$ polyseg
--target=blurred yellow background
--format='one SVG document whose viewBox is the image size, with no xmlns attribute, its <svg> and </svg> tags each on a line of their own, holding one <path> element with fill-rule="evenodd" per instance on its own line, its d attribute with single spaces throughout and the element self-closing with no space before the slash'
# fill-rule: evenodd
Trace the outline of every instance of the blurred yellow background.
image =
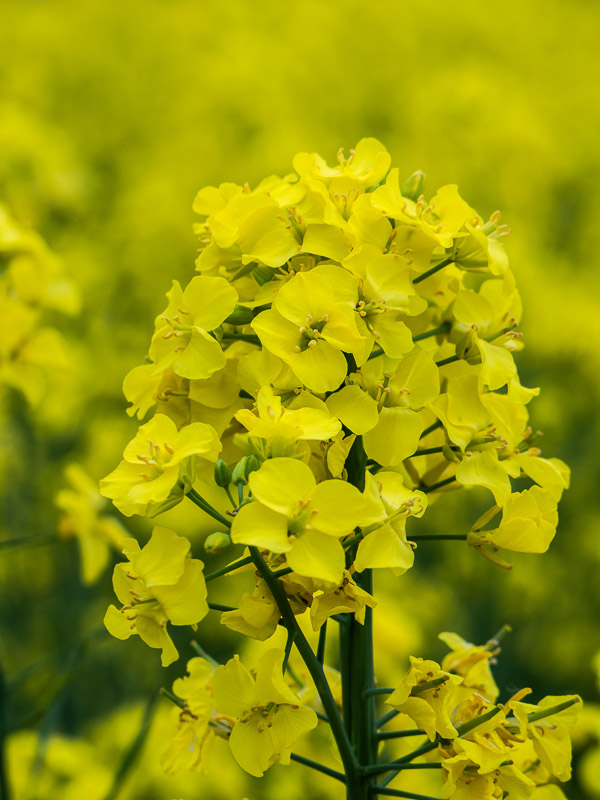
<svg viewBox="0 0 600 800">
<path fill-rule="evenodd" d="M 199 187 L 224 181 L 254 184 L 266 174 L 287 174 L 296 151 L 317 151 L 332 162 L 339 146 L 352 147 L 363 135 L 380 138 L 406 177 L 418 168 L 427 172 L 427 193 L 446 183 L 458 183 L 462 196 L 485 217 L 498 208 L 513 232 L 506 245 L 524 301 L 524 349 L 518 360 L 523 385 L 543 388 L 530 408 L 534 426 L 544 430 L 543 453 L 567 460 L 573 470 L 572 487 L 561 504 L 560 531 L 547 556 L 517 556 L 508 574 L 450 542 L 418 555 L 416 567 L 401 579 L 380 578 L 381 602 L 376 616 L 383 677 L 404 672 L 409 652 L 438 659 L 445 650 L 436 633 L 451 629 L 480 644 L 505 623 L 513 625 L 495 674 L 504 693 L 530 685 L 536 696 L 580 692 L 590 704 L 577 735 L 575 778 L 564 790 L 572 800 L 600 797 L 600 709 L 594 657 L 600 649 L 600 522 L 598 401 L 600 393 L 600 258 L 596 240 L 600 207 L 600 47 L 600 7 L 592 0 L 509 0 L 487 3 L 317 2 L 150 0 L 99 2 L 4 0 L 0 12 L 0 200 L 20 224 L 37 230 L 59 257 L 81 296 L 81 310 L 70 317 L 50 311 L 50 321 L 68 340 L 69 367 L 49 373 L 40 403 L 29 405 L 17 390 L 1 396 L 0 659 L 7 690 L 2 701 L 9 771 L 17 799 L 107 798 L 114 776 L 137 733 L 148 695 L 184 671 L 183 661 L 165 672 L 139 642 L 110 642 L 101 622 L 112 593 L 109 568 L 93 587 L 81 583 L 76 543 L 57 541 L 34 548 L 2 548 L 2 540 L 55 533 L 60 513 L 52 499 L 65 484 L 64 466 L 77 461 L 96 479 L 113 468 L 136 425 L 124 413 L 121 379 L 144 356 L 152 324 L 172 279 L 190 280 L 196 252 L 191 203 Z M 213 777 L 162 777 L 155 755 L 168 733 L 172 709 L 162 700 L 143 751 L 117 797 L 124 799 L 336 797 L 338 789 L 297 766 L 273 768 L 262 784 L 242 774 L 223 750 Z M 431 511 L 436 530 L 465 530 L 467 511 L 463 494 Z M 231 655 L 237 640 L 212 617 L 201 633 L 219 657 Z M 191 536 L 201 556 L 199 517 L 180 508 L 169 517 L 169 525 Z M 151 527 L 147 520 L 127 520 L 128 531 L 145 538 Z"/>
</svg>

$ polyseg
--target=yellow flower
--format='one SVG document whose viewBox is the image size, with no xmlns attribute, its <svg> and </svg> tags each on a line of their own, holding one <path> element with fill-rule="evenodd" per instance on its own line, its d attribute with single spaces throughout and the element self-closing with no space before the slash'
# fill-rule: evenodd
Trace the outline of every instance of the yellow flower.
<svg viewBox="0 0 600 800">
<path fill-rule="evenodd" d="M 282 673 L 283 650 L 269 650 L 260 658 L 254 678 L 236 657 L 216 669 L 213 678 L 213 688 L 219 711 L 236 719 L 229 741 L 232 754 L 240 766 L 250 774 L 259 777 L 279 758 L 283 764 L 289 763 L 289 754 L 292 746 L 300 736 L 317 726 L 317 718 L 314 711 L 302 705 L 299 699 L 285 683 Z"/>
<path fill-rule="evenodd" d="M 556 501 L 551 493 L 534 485 L 531 489 L 509 495 L 502 509 L 502 519 L 497 529 L 481 532 L 494 546 L 514 551 L 530 553 L 541 553 L 546 552 L 555 534 L 558 520 Z"/>
<path fill-rule="evenodd" d="M 300 153 L 295 156 L 293 162 L 294 168 L 302 178 L 322 181 L 328 186 L 331 194 L 347 192 L 351 189 L 364 189 L 375 184 L 384 177 L 388 170 L 392 159 L 383 145 L 377 140 L 373 138 L 362 138 L 346 159 L 342 150 L 338 151 L 338 165 L 334 167 L 329 167 L 324 159 L 316 153 Z"/>
<path fill-rule="evenodd" d="M 115 470 L 100 481 L 100 491 L 103 496 L 111 498 L 119 510 L 126 516 L 146 513 L 147 509 L 156 511 L 168 499 L 176 504 L 193 483 L 194 457 L 198 456 L 215 462 L 221 449 L 216 431 L 209 425 L 201 423 L 192 423 L 178 432 L 175 423 L 164 414 L 156 414 L 150 421 L 139 428 L 137 434 L 124 450 L 123 460 Z"/>
<path fill-rule="evenodd" d="M 187 675 L 176 680 L 173 685 L 174 694 L 185 701 L 185 707 L 178 715 L 178 731 L 159 761 L 166 774 L 174 774 L 183 769 L 202 773 L 206 773 L 215 740 L 215 730 L 218 726 L 215 719 L 215 702 L 212 686 L 214 667 L 203 658 L 192 658 L 187 665 Z"/>
<path fill-rule="evenodd" d="M 378 404 L 379 412 L 377 424 L 365 434 L 363 439 L 365 451 L 369 457 L 384 466 L 396 466 L 417 451 L 419 439 L 425 427 L 419 411 L 433 402 L 439 393 L 439 371 L 430 355 L 423 351 L 418 351 L 403 359 L 389 379 L 382 374 L 376 384 L 377 388 L 375 398 Z M 368 375 L 367 370 L 363 367 L 363 375 Z"/>
<path fill-rule="evenodd" d="M 126 639 L 136 633 L 149 647 L 162 649 L 161 665 L 167 666 L 178 658 L 178 653 L 166 629 L 168 620 L 175 625 L 196 625 L 208 612 L 202 561 L 188 557 L 190 546 L 189 540 L 165 528 L 155 527 L 149 542 L 141 549 L 135 539 L 128 539 L 123 550 L 130 563 L 116 565 L 113 576 L 113 586 L 116 594 L 123 607 L 119 610 L 113 605 L 109 606 L 104 619 L 105 626 L 112 635 L 120 639 Z"/>
<path fill-rule="evenodd" d="M 160 373 L 169 367 L 180 377 L 195 379 L 206 379 L 225 365 L 225 356 L 217 339 L 210 335 L 232 312 L 238 299 L 237 291 L 223 278 L 217 277 L 198 276 L 192 279 L 183 292 L 178 281 L 173 281 L 172 289 L 167 293 L 169 303 L 164 312 L 156 318 L 154 335 L 150 346 L 149 355 L 155 365 L 156 372 Z"/>
<path fill-rule="evenodd" d="M 438 636 L 451 650 L 444 658 L 441 665 L 443 670 L 462 676 L 464 682 L 454 689 L 456 698 L 460 700 L 465 699 L 475 691 L 491 704 L 496 702 L 499 693 L 490 668 L 490 661 L 494 656 L 493 649 L 483 646 L 474 646 L 455 633 L 445 632 Z"/>
<path fill-rule="evenodd" d="M 487 432 L 490 426 L 490 413 L 482 402 L 480 384 L 477 375 L 464 375 L 448 379 L 445 392 L 439 395 L 431 404 L 430 408 L 442 423 L 451 442 L 466 450 L 471 442 L 482 432 Z"/>
<path fill-rule="evenodd" d="M 386 703 L 409 716 L 421 730 L 425 731 L 432 742 L 438 734 L 445 739 L 452 739 L 458 735 L 452 723 L 450 716 L 453 710 L 450 706 L 451 688 L 463 682 L 461 677 L 442 670 L 436 662 L 410 656 L 411 667 L 398 688 L 391 694 Z M 429 682 L 440 679 L 440 683 L 429 688 Z"/>
<path fill-rule="evenodd" d="M 519 722 L 521 736 L 530 738 L 537 756 L 547 770 L 561 781 L 568 781 L 571 776 L 571 751 L 570 730 L 576 722 L 581 711 L 581 698 L 575 694 L 566 696 L 546 696 L 537 705 L 521 702 L 509 702 L 510 708 Z M 559 705 L 570 700 L 578 701 L 565 709 L 536 720 L 531 720 L 527 717 Z"/>
<path fill-rule="evenodd" d="M 76 537 L 80 550 L 82 578 L 85 583 L 90 584 L 96 581 L 107 566 L 112 550 L 121 551 L 128 534 L 118 520 L 102 512 L 107 504 L 98 491 L 97 484 L 78 464 L 70 464 L 65 471 L 65 476 L 72 488 L 65 488 L 58 492 L 56 499 L 57 506 L 64 512 L 59 521 L 59 532 L 63 537 Z"/>
<path fill-rule="evenodd" d="M 310 613 L 311 621 L 314 631 L 318 630 L 331 615 L 342 613 L 353 613 L 359 623 L 364 624 L 366 607 L 374 608 L 377 604 L 374 598 L 356 584 L 346 569 L 340 584 L 318 581 L 313 581 L 315 590 Z"/>
<path fill-rule="evenodd" d="M 521 303 L 519 294 L 512 284 L 503 280 L 488 280 L 483 283 L 478 292 L 467 290 L 459 291 L 453 306 L 453 315 L 458 324 L 453 327 L 451 339 L 458 342 L 456 351 L 470 364 L 481 364 L 480 372 L 483 383 L 492 390 L 500 388 L 515 378 L 517 373 L 512 354 L 517 347 L 515 336 L 520 336 L 512 331 L 502 332 L 519 322 L 521 311 Z"/>
<path fill-rule="evenodd" d="M 442 773 L 444 777 L 444 786 L 442 792 L 442 796 L 451 800 L 493 800 L 497 798 L 509 796 L 515 800 L 527 800 L 535 786 L 533 781 L 513 765 L 499 766 L 484 772 L 465 752 L 461 752 L 453 757 L 443 761 Z M 504 759 L 504 754 L 499 758 Z"/>
<path fill-rule="evenodd" d="M 275 631 L 281 616 L 279 608 L 264 580 L 259 579 L 252 594 L 244 593 L 236 610 L 224 612 L 221 616 L 221 623 L 230 629 L 257 640 L 263 641 L 271 637 Z M 285 592 L 294 614 L 301 614 L 306 610 L 312 599 L 310 592 L 292 576 L 282 576 L 280 582 Z"/>
<path fill-rule="evenodd" d="M 368 568 L 391 568 L 394 575 L 400 575 L 407 571 L 414 564 L 414 549 L 406 540 L 406 517 L 411 516 L 421 517 L 427 508 L 427 497 L 422 491 L 413 491 L 406 488 L 400 475 L 394 472 L 380 471 L 374 477 L 367 472 L 366 481 L 366 494 L 381 503 L 385 511 L 386 519 L 385 523 L 366 533 L 365 537 L 359 544 L 354 565 L 358 572 Z"/>
<path fill-rule="evenodd" d="M 365 339 L 361 336 L 357 327 L 357 316 L 353 308 L 356 303 L 358 290 L 355 279 L 341 267 L 318 266 L 308 272 L 298 273 L 280 289 L 271 309 L 262 312 L 253 320 L 252 325 L 264 347 L 287 363 L 307 388 L 319 393 L 333 390 L 339 387 L 347 373 L 347 363 L 343 353 L 361 352 L 364 348 Z M 331 285 L 331 270 L 335 271 L 337 278 L 335 286 Z"/>
<path fill-rule="evenodd" d="M 327 480 L 317 484 L 313 473 L 305 463 L 289 458 L 276 458 L 265 462 L 258 471 L 250 473 L 249 485 L 254 501 L 243 506 L 234 519 L 231 531 L 232 541 L 265 548 L 272 552 L 285 554 L 288 565 L 300 575 L 340 583 L 344 568 L 344 551 L 339 541 L 340 537 L 350 534 L 356 527 L 377 521 L 382 515 L 382 507 L 367 498 L 356 488 L 343 480 Z"/>
<path fill-rule="evenodd" d="M 282 405 L 281 398 L 275 395 L 269 386 L 265 386 L 259 391 L 256 403 L 256 410 L 243 409 L 237 412 L 235 417 L 249 432 L 248 437 L 258 455 L 264 458 L 293 455 L 299 441 L 311 440 L 316 441 L 326 441 L 336 436 L 341 430 L 341 423 L 329 413 L 326 405 L 307 393 L 306 396 L 315 406 L 297 406 L 288 409 Z"/>
</svg>

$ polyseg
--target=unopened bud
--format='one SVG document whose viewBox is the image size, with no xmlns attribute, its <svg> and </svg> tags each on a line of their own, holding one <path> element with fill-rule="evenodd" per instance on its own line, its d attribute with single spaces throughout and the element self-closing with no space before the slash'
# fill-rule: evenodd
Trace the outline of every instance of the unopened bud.
<svg viewBox="0 0 600 800">
<path fill-rule="evenodd" d="M 245 474 L 247 479 L 252 471 L 257 471 L 260 467 L 260 462 L 256 455 L 253 454 L 247 457 L 246 465 L 246 469 Z"/>
<path fill-rule="evenodd" d="M 230 546 L 231 542 L 229 535 L 224 532 L 214 532 L 208 536 L 204 542 L 204 550 L 211 555 L 217 555 L 224 552 Z"/>
<path fill-rule="evenodd" d="M 250 323 L 253 318 L 253 314 L 252 310 L 240 305 L 236 305 L 233 311 L 223 322 L 234 325 L 245 325 Z"/>
<path fill-rule="evenodd" d="M 235 466 L 232 471 L 231 476 L 231 482 L 235 485 L 243 484 L 244 486 L 247 482 L 246 469 L 247 467 L 248 457 L 244 456 Z"/>
<path fill-rule="evenodd" d="M 231 479 L 231 474 L 226 462 L 222 459 L 218 459 L 214 468 L 214 479 L 217 486 L 224 488 L 230 485 Z"/>
</svg>

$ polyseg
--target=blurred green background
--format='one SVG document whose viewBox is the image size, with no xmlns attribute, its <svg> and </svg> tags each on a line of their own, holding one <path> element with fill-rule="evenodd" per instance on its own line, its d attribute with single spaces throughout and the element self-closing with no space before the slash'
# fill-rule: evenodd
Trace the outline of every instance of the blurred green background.
<svg viewBox="0 0 600 800">
<path fill-rule="evenodd" d="M 190 280 L 196 249 L 191 204 L 199 187 L 228 180 L 253 185 L 266 174 L 289 172 L 296 151 L 318 151 L 332 162 L 339 146 L 351 147 L 363 136 L 376 136 L 386 145 L 401 173 L 425 170 L 429 194 L 445 183 L 458 183 L 462 196 L 485 217 L 498 208 L 513 232 L 506 246 L 524 299 L 524 349 L 518 360 L 522 384 L 543 388 L 530 407 L 533 427 L 543 429 L 542 452 L 565 459 L 573 469 L 572 487 L 561 504 L 560 532 L 546 556 L 516 556 L 508 574 L 450 542 L 418 555 L 415 569 L 395 582 L 382 577 L 378 635 L 385 648 L 379 671 L 390 680 L 405 671 L 408 653 L 441 659 L 440 631 L 454 630 L 474 642 L 485 642 L 505 621 L 513 625 L 495 674 L 504 695 L 528 685 L 535 695 L 580 692 L 590 704 L 577 733 L 574 778 L 565 790 L 571 800 L 600 797 L 598 682 L 592 659 L 600 648 L 600 522 L 598 401 L 600 387 L 599 322 L 600 106 L 600 6 L 592 0 L 506 0 L 477 6 L 467 0 L 429 4 L 338 2 L 126 0 L 120 3 L 3 0 L 0 15 L 0 199 L 20 224 L 35 228 L 58 255 L 81 295 L 81 312 L 74 316 L 49 315 L 68 340 L 70 367 L 49 373 L 43 399 L 32 407 L 17 390 L 2 392 L 0 422 L 0 663 L 6 678 L 1 717 L 9 772 L 15 799 L 108 798 L 111 783 L 137 733 L 149 695 L 184 672 L 184 660 L 165 671 L 139 640 L 111 641 L 101 622 L 112 595 L 109 568 L 94 586 L 83 585 L 76 542 L 56 540 L 41 547 L 2 547 L 2 541 L 56 533 L 60 513 L 53 498 L 65 485 L 63 469 L 76 461 L 96 480 L 113 468 L 136 426 L 124 413 L 122 376 L 145 355 L 153 320 L 173 279 Z M 298 767 L 275 767 L 263 784 L 247 778 L 219 751 L 225 775 L 163 777 L 155 759 L 170 734 L 171 710 L 162 700 L 142 754 L 117 794 L 122 800 L 189 798 L 338 797 L 337 790 Z M 463 492 L 431 509 L 429 530 L 466 529 L 470 499 Z M 236 639 L 212 618 L 201 625 L 201 637 L 223 659 L 235 651 Z M 182 507 L 169 522 L 191 536 L 196 554 L 201 556 L 202 523 Z M 151 528 L 148 520 L 126 520 L 129 532 L 144 538 Z M 185 633 L 178 640 L 183 657 L 191 656 Z"/>
</svg>

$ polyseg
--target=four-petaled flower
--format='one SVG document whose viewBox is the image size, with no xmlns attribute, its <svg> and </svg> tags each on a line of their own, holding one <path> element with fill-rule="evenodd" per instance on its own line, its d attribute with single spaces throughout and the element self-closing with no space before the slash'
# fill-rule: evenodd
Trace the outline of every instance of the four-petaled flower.
<svg viewBox="0 0 600 800">
<path fill-rule="evenodd" d="M 111 498 L 118 509 L 126 516 L 146 513 L 147 509 L 156 512 L 167 499 L 174 504 L 192 487 L 195 470 L 194 457 L 201 457 L 211 462 L 216 461 L 222 446 L 216 431 L 209 425 L 197 422 L 186 426 L 179 432 L 173 420 L 163 414 L 156 414 L 150 421 L 139 428 L 137 434 L 125 448 L 122 461 L 114 471 L 100 481 L 100 491 L 103 496 Z"/>
<path fill-rule="evenodd" d="M 233 756 L 241 767 L 252 775 L 259 777 L 279 758 L 282 763 L 289 763 L 291 748 L 299 736 L 317 726 L 317 717 L 312 709 L 305 707 L 284 681 L 282 673 L 284 651 L 275 649 L 265 652 L 260 660 L 254 678 L 236 657 L 216 669 L 213 678 L 213 689 L 219 711 L 232 717 L 236 720 L 230 735 L 229 743 Z"/>
<path fill-rule="evenodd" d="M 163 666 L 167 666 L 178 658 L 178 653 L 166 629 L 168 620 L 175 625 L 196 625 L 208 612 L 202 561 L 188 557 L 190 543 L 188 539 L 162 527 L 155 527 L 150 540 L 142 549 L 135 539 L 127 539 L 123 552 L 130 562 L 116 565 L 113 575 L 113 586 L 116 594 L 123 607 L 119 610 L 113 605 L 109 606 L 104 619 L 105 626 L 112 635 L 120 639 L 126 639 L 136 633 L 149 647 L 162 649 L 161 661 Z"/>
</svg>

